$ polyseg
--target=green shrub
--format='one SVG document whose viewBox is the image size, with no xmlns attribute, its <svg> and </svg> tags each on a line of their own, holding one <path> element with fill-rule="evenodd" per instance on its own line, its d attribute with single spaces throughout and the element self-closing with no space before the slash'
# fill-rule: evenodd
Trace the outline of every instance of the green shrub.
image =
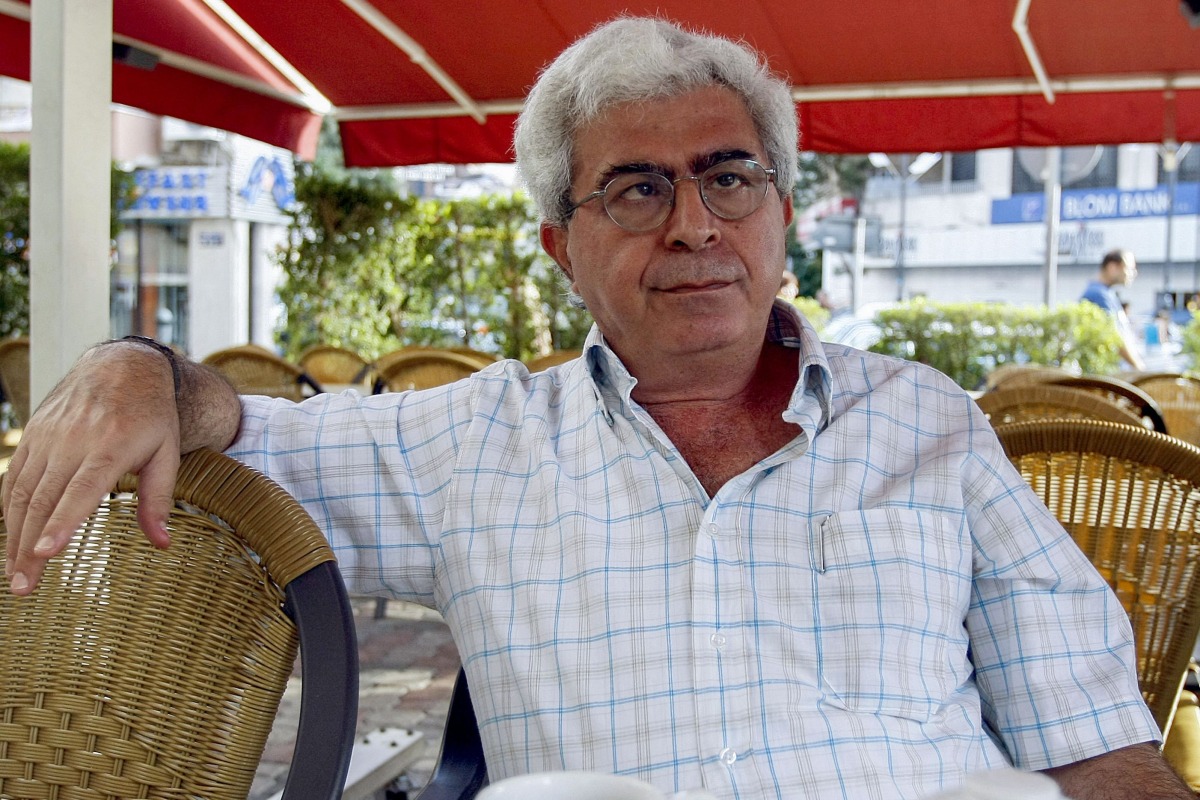
<svg viewBox="0 0 1200 800">
<path fill-rule="evenodd" d="M 791 301 L 803 316 L 807 318 L 819 334 L 823 331 L 831 316 L 829 311 L 825 308 L 813 297 L 799 296 Z"/>
<path fill-rule="evenodd" d="M 882 331 L 882 339 L 870 349 L 876 352 L 918 361 L 940 370 L 965 389 L 981 388 L 989 371 L 1008 363 L 1028 363 L 1064 367 L 1088 374 L 1111 374 L 1119 365 L 1119 335 L 1109 316 L 1094 304 L 1083 302 L 1050 309 L 1043 307 L 1022 307 L 993 303 L 962 303 L 946 304 L 920 300 L 876 313 L 875 321 Z"/>
<path fill-rule="evenodd" d="M 1182 340 L 1181 353 L 1190 357 L 1186 372 L 1193 374 L 1197 373 L 1197 361 L 1200 357 L 1200 311 L 1193 311 L 1191 318 L 1182 331 Z"/>
</svg>

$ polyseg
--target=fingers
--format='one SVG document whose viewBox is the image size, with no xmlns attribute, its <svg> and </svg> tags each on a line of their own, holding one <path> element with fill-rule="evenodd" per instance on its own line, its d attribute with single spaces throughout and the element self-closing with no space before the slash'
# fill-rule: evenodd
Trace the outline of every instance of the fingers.
<svg viewBox="0 0 1200 800">
<path fill-rule="evenodd" d="M 162 357 L 147 348 L 112 345 L 91 349 L 50 394 L 28 422 L 0 493 L 7 532 L 5 571 L 11 591 L 24 595 L 34 590 L 49 558 L 58 554 L 125 472 L 146 473 L 151 500 L 138 521 L 156 545 L 167 546 L 165 523 L 179 458 L 179 425 L 170 368 Z"/>
<path fill-rule="evenodd" d="M 58 554 L 119 478 L 122 470 L 109 459 L 84 459 L 73 463 L 60 460 L 51 468 L 46 462 L 28 458 L 14 475 L 11 470 L 6 480 L 7 504 L 5 521 L 8 532 L 8 545 L 6 549 L 6 572 L 11 590 L 18 595 L 28 594 L 35 588 L 49 558 Z"/>
<path fill-rule="evenodd" d="M 138 496 L 138 522 L 143 532 L 156 547 L 165 548 L 170 544 L 167 521 L 174 504 L 173 494 L 180 461 L 177 447 L 166 447 L 159 450 L 139 473 Z"/>
</svg>

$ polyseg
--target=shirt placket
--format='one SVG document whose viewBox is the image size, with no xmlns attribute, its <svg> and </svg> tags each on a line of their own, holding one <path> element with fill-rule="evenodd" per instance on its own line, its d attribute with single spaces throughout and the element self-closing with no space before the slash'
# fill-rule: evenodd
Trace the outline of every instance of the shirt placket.
<svg viewBox="0 0 1200 800">
<path fill-rule="evenodd" d="M 749 659 L 745 610 L 748 606 L 736 509 L 718 501 L 724 490 L 709 504 L 697 533 L 693 563 L 693 618 L 696 622 L 693 634 L 693 654 L 697 732 L 702 770 L 706 787 L 725 796 L 736 796 L 735 786 L 749 769 L 748 759 L 752 756 L 752 718 Z"/>
</svg>

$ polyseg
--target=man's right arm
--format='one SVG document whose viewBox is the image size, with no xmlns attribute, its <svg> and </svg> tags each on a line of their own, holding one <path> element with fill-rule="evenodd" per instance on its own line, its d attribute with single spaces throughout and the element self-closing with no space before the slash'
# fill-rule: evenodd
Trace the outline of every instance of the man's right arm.
<svg viewBox="0 0 1200 800">
<path fill-rule="evenodd" d="M 27 594 L 35 588 L 48 558 L 60 552 L 97 503 L 126 471 L 140 475 L 139 525 L 156 546 L 167 547 L 166 522 L 181 454 L 202 448 L 225 449 L 237 435 L 242 407 L 235 391 L 218 372 L 178 357 L 179 390 L 176 394 L 172 367 L 165 355 L 144 344 L 125 340 L 98 345 L 87 352 L 43 402 L 26 426 L 20 443 L 11 460 L 0 495 L 8 535 L 5 566 L 6 577 L 14 594 Z"/>
</svg>

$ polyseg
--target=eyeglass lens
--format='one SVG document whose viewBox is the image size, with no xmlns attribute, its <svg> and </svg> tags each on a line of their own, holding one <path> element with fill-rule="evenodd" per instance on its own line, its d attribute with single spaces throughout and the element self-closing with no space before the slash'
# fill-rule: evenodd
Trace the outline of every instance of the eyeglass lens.
<svg viewBox="0 0 1200 800">
<path fill-rule="evenodd" d="M 730 160 L 712 166 L 699 176 L 686 176 L 673 181 L 658 173 L 633 173 L 619 175 L 606 185 L 603 195 L 603 204 L 610 218 L 624 229 L 637 232 L 650 230 L 662 224 L 669 215 L 674 202 L 675 184 L 686 179 L 698 181 L 702 201 L 712 213 L 724 219 L 735 220 L 750 215 L 762 205 L 770 178 L 769 172 L 756 162 L 747 160 Z"/>
</svg>

